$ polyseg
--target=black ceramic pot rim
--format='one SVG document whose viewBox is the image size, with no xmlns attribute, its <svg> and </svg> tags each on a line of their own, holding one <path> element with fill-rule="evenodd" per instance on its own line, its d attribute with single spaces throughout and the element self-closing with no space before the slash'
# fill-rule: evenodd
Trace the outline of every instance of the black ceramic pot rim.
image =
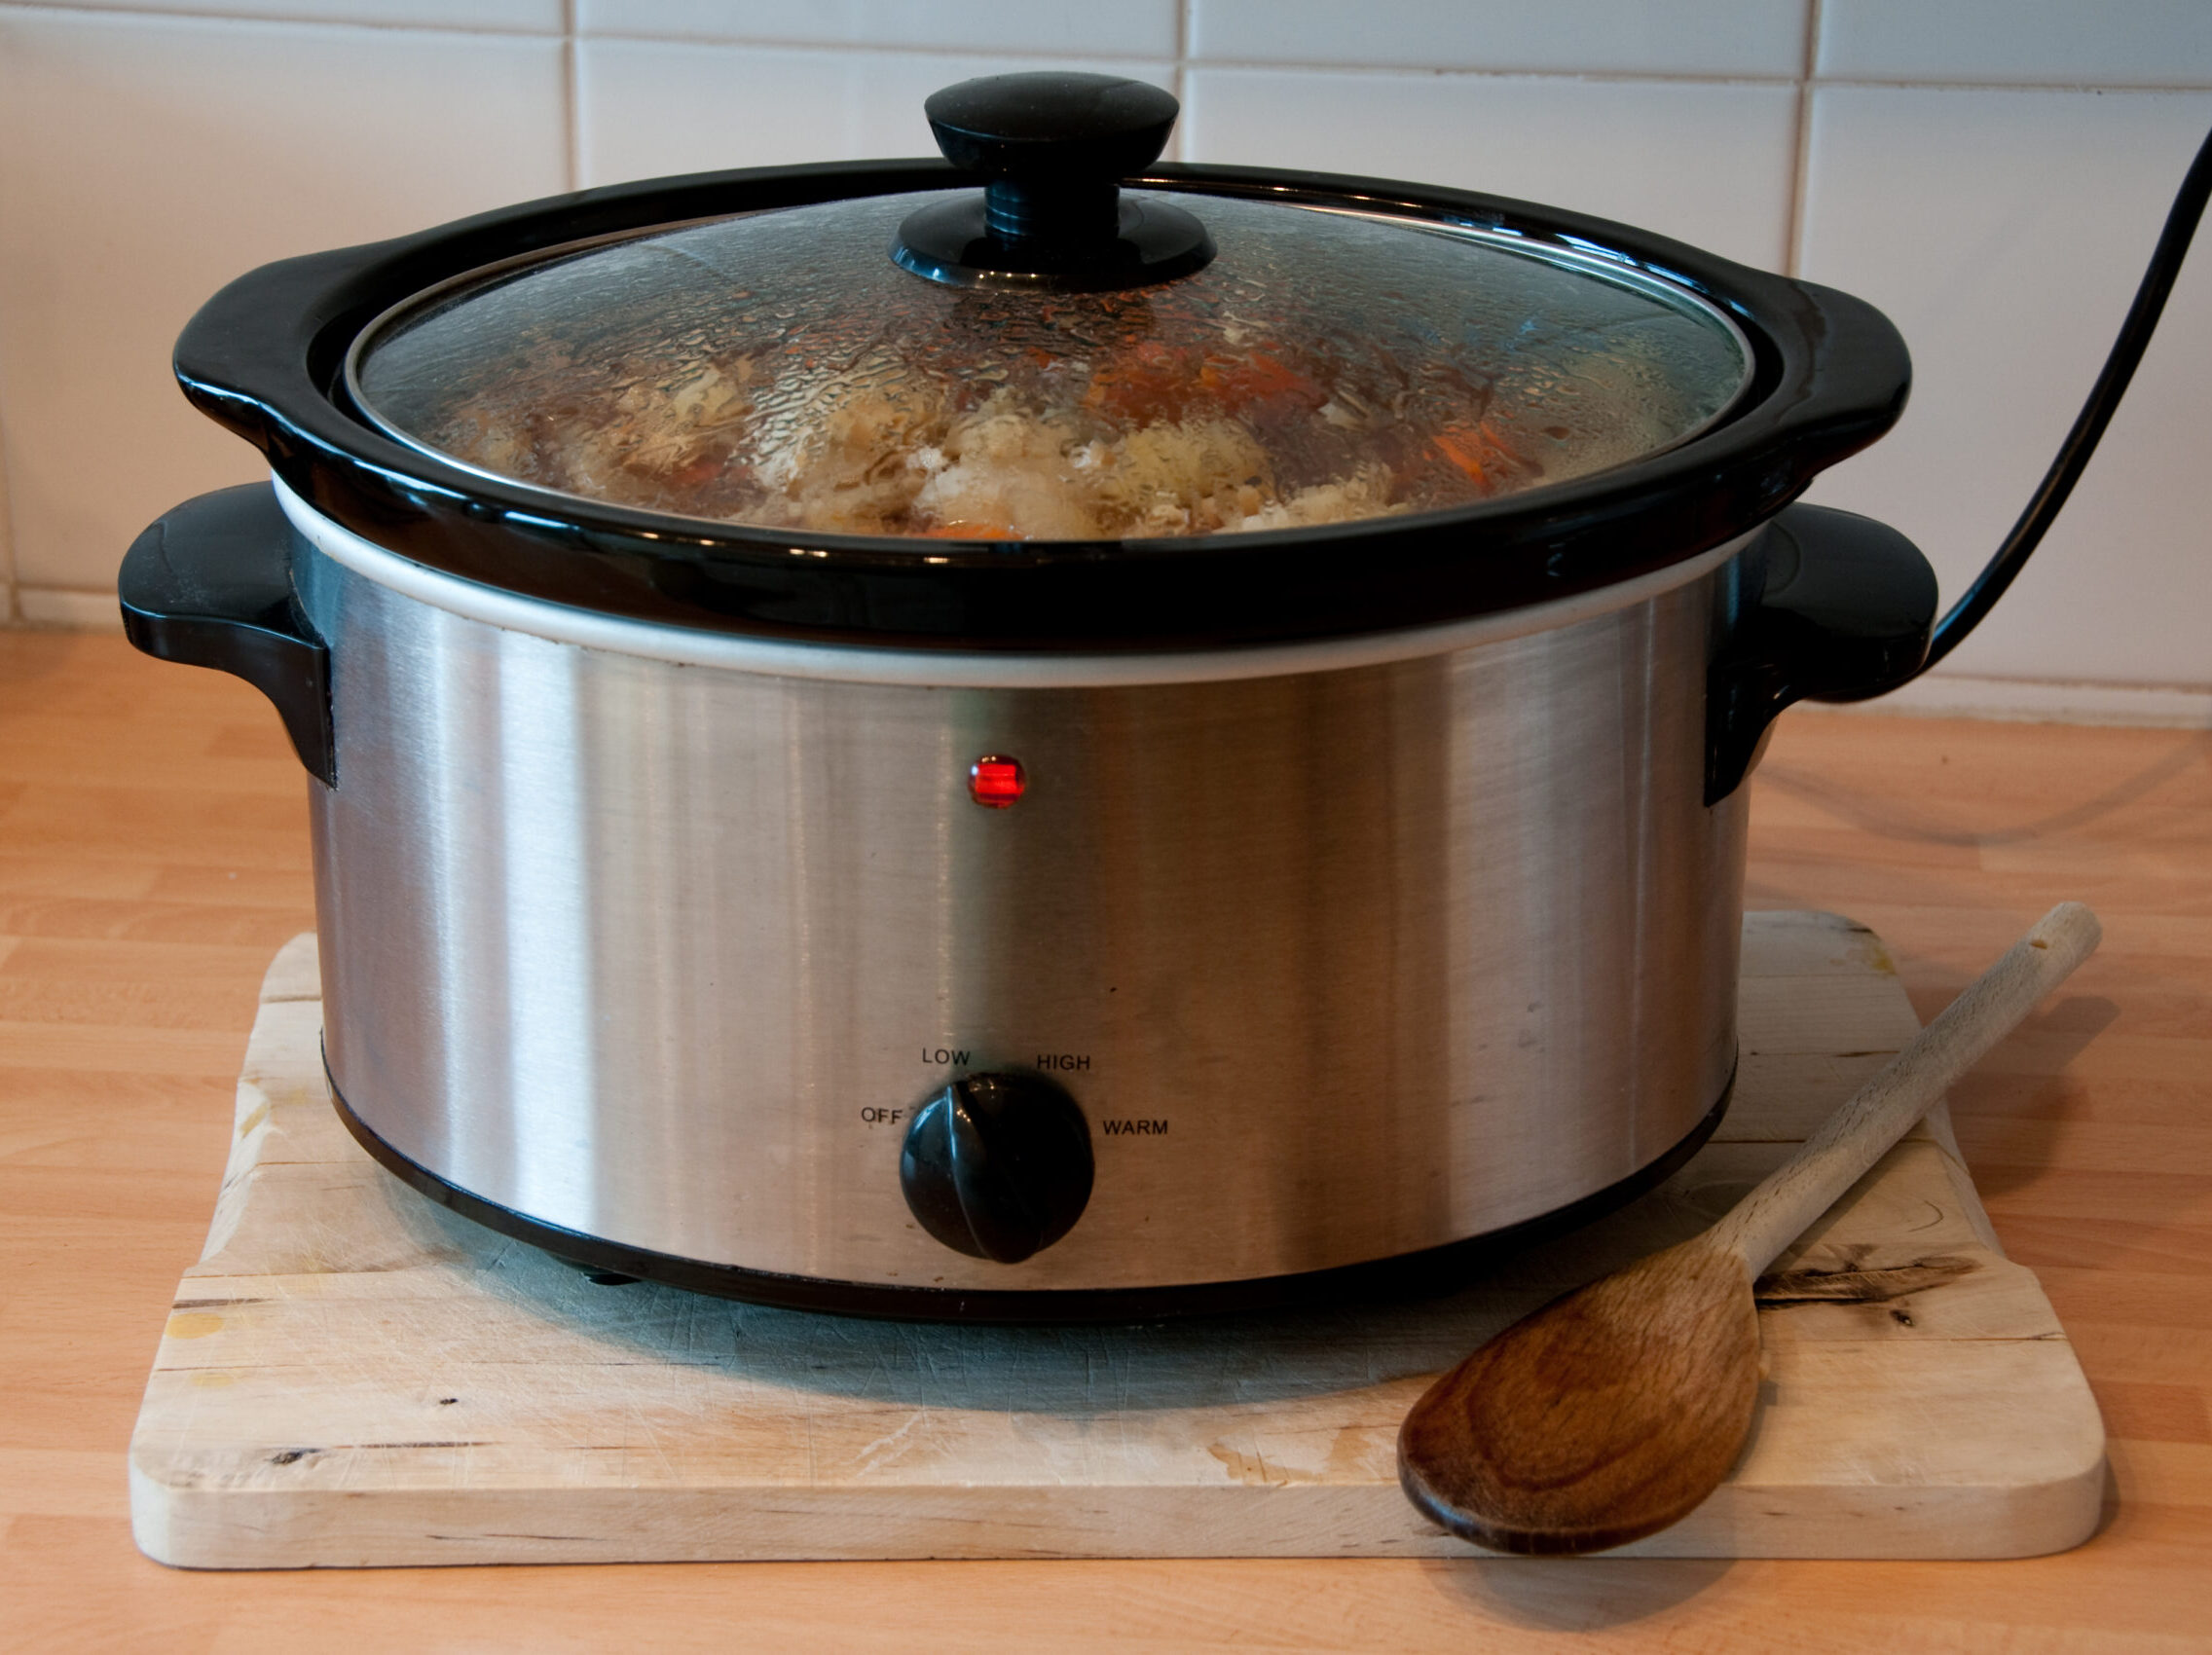
<svg viewBox="0 0 2212 1655">
<path fill-rule="evenodd" d="M 485 478 L 384 436 L 346 398 L 343 364 L 357 334 L 403 298 L 471 270 L 588 239 L 672 223 L 844 198 L 940 190 L 967 180 L 941 162 L 905 161 L 742 170 L 647 181 L 526 203 L 400 239 L 267 265 L 225 287 L 189 323 L 177 345 L 175 372 L 194 404 L 263 450 L 275 474 L 316 512 L 418 564 L 525 597 L 647 621 L 748 636 L 960 650 L 1161 651 L 1340 637 L 1463 619 L 1555 600 L 1663 570 L 1745 533 L 1796 497 L 1819 472 L 1878 438 L 1900 414 L 1910 379 L 1904 343 L 1878 311 L 1842 293 L 1751 269 L 1625 226 L 1500 198 L 1381 180 L 1239 167 L 1160 166 L 1128 186 L 1269 200 L 1464 227 L 1608 259 L 1696 294 L 1733 318 L 1752 344 L 1751 379 L 1725 422 L 1659 455 L 1570 482 L 1455 511 L 1246 534 L 1051 543 L 909 542 L 700 522 L 587 502 Z"/>
</svg>

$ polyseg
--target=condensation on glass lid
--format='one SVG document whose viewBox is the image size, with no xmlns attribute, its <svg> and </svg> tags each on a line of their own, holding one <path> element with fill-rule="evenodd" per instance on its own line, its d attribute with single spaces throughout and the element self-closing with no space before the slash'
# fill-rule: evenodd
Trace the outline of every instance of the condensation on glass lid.
<svg viewBox="0 0 2212 1655">
<path fill-rule="evenodd" d="M 692 225 L 592 247 L 459 286 L 370 331 L 352 368 L 356 396 L 396 436 L 486 474 L 592 501 L 719 523 L 842 533 L 973 539 L 1086 540 L 1278 529 L 1456 507 L 1583 476 L 1671 447 L 1717 418 L 1749 376 L 1741 335 L 1701 302 L 1640 277 L 1491 239 L 1348 214 L 1214 197 L 1178 197 L 1206 219 L 1221 254 L 1200 273 L 1150 288 L 1070 295 L 942 286 L 900 271 L 885 253 L 896 225 L 929 196 L 835 202 Z"/>
</svg>

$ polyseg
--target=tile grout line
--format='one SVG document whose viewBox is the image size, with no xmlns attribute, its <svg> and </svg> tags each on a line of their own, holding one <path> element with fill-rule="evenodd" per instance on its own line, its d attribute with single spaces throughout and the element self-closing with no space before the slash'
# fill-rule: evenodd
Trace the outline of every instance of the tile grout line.
<svg viewBox="0 0 2212 1655">
<path fill-rule="evenodd" d="M 18 582 L 14 547 L 12 498 L 8 483 L 6 428 L 0 424 L 0 629 L 21 625 L 18 597 Z"/>
<path fill-rule="evenodd" d="M 579 92 L 579 48 L 577 30 L 577 0 L 562 0 L 562 48 L 566 189 L 571 193 L 581 190 L 582 161 L 581 116 Z"/>
<path fill-rule="evenodd" d="M 16 516 L 7 492 L 7 427 L 0 427 L 0 628 L 22 625 L 22 615 L 16 614 Z"/>
<path fill-rule="evenodd" d="M 1972 81 L 1806 74 L 1803 69 L 1768 73 L 1645 69 L 1496 68 L 1468 66 L 1440 67 L 1408 63 L 1359 63 L 1223 58 L 1193 59 L 1189 66 L 1198 70 L 1438 79 L 1504 79 L 1609 85 L 1626 84 L 1681 85 L 1704 87 L 1796 87 L 1810 82 L 1819 86 L 1970 93 L 1988 92 L 2028 92 L 2179 95 L 2212 93 L 2212 80 L 2177 82 L 2113 82 L 2044 80 Z M 858 48 L 893 53 L 938 49 L 899 48 Z M 742 42 L 772 47 L 783 43 Z"/>
<path fill-rule="evenodd" d="M 1200 62 L 1184 49 L 1173 61 L 1179 83 L 1184 70 L 1196 68 L 1363 75 L 1412 75 L 1587 82 L 1594 84 L 1641 83 L 1716 86 L 1826 86 L 1954 92 L 2030 92 L 2169 94 L 2212 92 L 2212 78 L 2168 82 L 2024 79 L 1979 81 L 1902 77 L 1808 76 L 1803 72 L 1746 73 L 1642 69 L 1492 68 L 1397 62 L 1348 64 L 1340 60 L 1209 58 Z M 506 29 L 418 21 L 393 22 L 205 9 L 154 11 L 126 6 L 73 6 L 46 0 L 0 0 L 0 13 L 39 13 L 54 18 L 97 18 L 145 23 L 185 20 L 468 36 L 485 39 L 586 38 L 580 29 Z M 659 44 L 747 47 L 764 51 L 894 55 L 995 56 L 1055 60 L 1161 60 L 1143 53 L 1001 48 L 778 39 L 736 35 L 712 36 L 595 28 L 589 38 Z M 1178 0 L 1179 15 L 1187 20 L 1189 0 Z"/>
<path fill-rule="evenodd" d="M 1192 52 L 1192 0 L 1176 0 L 1175 55 L 1172 72 L 1174 96 L 1187 114 L 1189 98 L 1188 82 Z M 1178 163 L 1190 160 L 1187 133 L 1187 121 L 1179 117 L 1175 129 L 1170 159 Z"/>
<path fill-rule="evenodd" d="M 1048 63 L 1088 61 L 1171 63 L 1176 59 L 1157 53 L 907 43 L 891 45 L 868 41 L 800 40 L 740 35 L 701 35 L 604 28 L 578 32 L 578 38 L 634 44 L 714 48 L 739 48 L 765 53 L 926 57 L 1033 59 Z M 1 12 L 22 0 L 0 0 Z"/>
<path fill-rule="evenodd" d="M 1808 0 L 1801 73 L 1797 86 L 1797 105 L 1789 204 L 1783 254 L 1783 274 L 1794 277 L 1800 274 L 1802 241 L 1811 158 L 1812 124 L 1824 0 Z"/>
<path fill-rule="evenodd" d="M 144 9 L 132 6 L 74 5 L 49 0 L 0 0 L 0 13 L 35 13 L 53 19 L 114 19 L 121 23 L 158 23 L 175 20 L 358 30 L 387 33 L 424 33 L 441 36 L 461 35 L 495 39 L 551 39 L 557 31 L 544 28 L 509 28 L 426 21 L 392 21 L 276 13 L 241 13 L 211 6 L 200 9 Z"/>
</svg>

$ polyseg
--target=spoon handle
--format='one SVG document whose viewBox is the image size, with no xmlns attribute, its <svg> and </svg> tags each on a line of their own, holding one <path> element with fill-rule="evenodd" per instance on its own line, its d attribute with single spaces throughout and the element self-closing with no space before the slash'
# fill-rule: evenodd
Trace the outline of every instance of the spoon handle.
<svg viewBox="0 0 2212 1655">
<path fill-rule="evenodd" d="M 2051 909 L 1834 1114 L 1791 1158 L 1770 1174 L 1706 1233 L 1710 1244 L 1737 1252 L 1755 1278 L 1933 1106 L 1937 1099 L 2095 949 L 2102 928 L 2088 906 L 2069 901 Z"/>
</svg>

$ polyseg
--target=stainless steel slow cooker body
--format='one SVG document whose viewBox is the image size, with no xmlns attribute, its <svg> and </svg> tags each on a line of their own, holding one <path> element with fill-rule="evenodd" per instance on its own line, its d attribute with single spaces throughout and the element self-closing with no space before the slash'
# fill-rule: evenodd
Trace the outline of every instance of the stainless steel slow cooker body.
<svg viewBox="0 0 2212 1655">
<path fill-rule="evenodd" d="M 1736 548 L 1552 609 L 1341 644 L 1181 657 L 964 657 L 707 640 L 598 621 L 424 573 L 286 498 L 313 552 L 294 568 L 308 615 L 342 659 L 333 704 L 340 787 L 316 790 L 314 814 L 328 1068 L 349 1109 L 391 1153 L 528 1220 L 645 1253 L 811 1280 L 953 1291 L 1126 1290 L 1279 1277 L 1419 1252 L 1548 1214 L 1641 1174 L 1697 1134 L 1731 1080 L 1744 794 L 1706 806 L 1704 706 L 1675 687 L 1703 677 Z M 1015 1265 L 962 1256 L 923 1232 L 901 1194 L 904 1126 L 945 1080 L 969 1071 L 1044 1073 L 1075 1098 L 1091 1128 L 1096 1186 L 1066 1238 Z M 970 798 L 971 764 L 987 754 L 1018 759 L 1026 789 L 1003 810 Z"/>
<path fill-rule="evenodd" d="M 1155 168 L 1156 187 L 1466 227 L 1672 282 L 1733 319 L 1754 358 L 1748 390 L 1714 427 L 1635 464 L 1462 511 L 1177 542 L 910 545 L 663 518 L 504 484 L 390 438 L 350 402 L 343 368 L 362 331 L 399 301 L 471 271 L 645 226 L 958 182 L 935 164 L 876 164 L 666 179 L 518 208 L 398 241 L 268 267 L 212 300 L 180 341 L 177 371 L 193 400 L 267 453 L 276 482 L 189 501 L 133 546 L 121 582 L 127 626 L 142 648 L 245 675 L 275 699 L 312 775 L 328 1068 L 347 1122 L 387 1167 L 464 1213 L 594 1266 L 757 1299 L 877 1314 L 1116 1317 L 1274 1301 L 1468 1252 L 1627 1196 L 1689 1154 L 1717 1120 L 1731 1081 L 1747 772 L 1771 717 L 1794 698 L 1872 695 L 1909 677 L 1924 653 L 1936 594 L 1925 561 L 1881 525 L 1788 503 L 1818 470 L 1881 434 L 1901 407 L 1908 369 L 1894 329 L 1861 303 L 1596 220 L 1456 192 L 1243 169 Z M 1073 1122 L 1085 1155 L 1000 1136 L 963 1076 Z M 1027 1243 L 1000 1246 L 973 1190 L 992 1181 L 1066 1209 Z M 1020 797 L 977 802 L 969 785 L 982 759 L 1019 764 Z"/>
</svg>

